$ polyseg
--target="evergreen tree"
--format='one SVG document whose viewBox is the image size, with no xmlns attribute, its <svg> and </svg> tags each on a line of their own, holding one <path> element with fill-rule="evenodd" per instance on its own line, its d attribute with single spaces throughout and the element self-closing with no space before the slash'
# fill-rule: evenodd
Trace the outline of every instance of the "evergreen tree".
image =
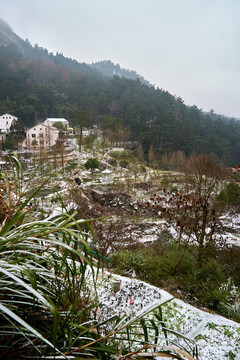
<svg viewBox="0 0 240 360">
<path fill-rule="evenodd" d="M 79 131 L 79 152 L 81 152 L 82 142 L 82 135 L 83 127 L 87 127 L 91 126 L 91 119 L 89 115 L 86 111 L 82 110 L 80 110 L 76 112 L 74 118 L 71 122 L 74 127 Z"/>
</svg>

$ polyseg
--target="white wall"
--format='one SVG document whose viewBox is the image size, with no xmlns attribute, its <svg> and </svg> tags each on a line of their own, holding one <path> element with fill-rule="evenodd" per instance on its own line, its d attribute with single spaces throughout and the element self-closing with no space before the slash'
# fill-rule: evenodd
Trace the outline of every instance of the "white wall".
<svg viewBox="0 0 240 360">
<path fill-rule="evenodd" d="M 10 114 L 4 114 L 0 116 L 0 132 L 2 132 L 6 133 L 10 131 L 10 127 L 12 123 L 13 120 L 17 120 L 18 119 L 17 117 Z"/>
<path fill-rule="evenodd" d="M 50 149 L 52 146 L 56 144 L 58 137 L 59 131 L 56 129 L 52 127 L 47 126 L 43 124 L 39 124 L 27 130 L 26 134 L 26 138 L 23 143 L 23 147 L 28 148 L 36 147 L 40 148 Z M 36 140 L 37 144 L 35 146 L 34 144 L 34 140 Z"/>
</svg>

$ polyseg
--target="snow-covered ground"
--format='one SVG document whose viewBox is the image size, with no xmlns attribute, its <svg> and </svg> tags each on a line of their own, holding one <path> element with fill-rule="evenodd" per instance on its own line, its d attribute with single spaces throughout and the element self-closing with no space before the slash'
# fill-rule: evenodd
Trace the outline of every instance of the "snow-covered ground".
<svg viewBox="0 0 240 360">
<path fill-rule="evenodd" d="M 126 315 L 134 315 L 143 308 L 157 300 L 171 300 L 162 306 L 164 321 L 167 328 L 174 330 L 195 341 L 198 347 L 199 355 L 199 360 L 213 360 L 240 359 L 240 324 L 218 315 L 204 311 L 187 304 L 180 300 L 173 297 L 165 291 L 134 278 L 129 278 L 105 272 L 98 280 L 99 311 L 98 315 L 103 320 L 113 315 L 118 315 L 122 317 Z M 118 292 L 113 291 L 116 284 L 121 288 Z"/>
<path fill-rule="evenodd" d="M 240 246 L 240 214 L 236 213 L 235 214 L 229 213 L 221 217 L 222 224 L 231 230 L 232 231 L 224 231 L 226 232 L 222 235 L 224 240 L 228 243 L 231 244 L 235 245 Z"/>
<path fill-rule="evenodd" d="M 240 360 L 240 324 L 209 312 L 203 311 L 185 303 L 178 299 L 174 298 L 165 305 L 163 305 L 163 311 L 164 321 L 167 327 L 175 330 L 196 341 L 199 351 L 199 360 L 224 360 L 229 359 Z M 98 294 L 99 298 L 99 309 L 98 316 L 104 320 L 112 315 L 133 315 L 138 311 L 157 300 L 172 299 L 171 295 L 165 291 L 138 280 L 111 274 L 106 272 L 105 275 L 99 278 Z M 220 236 L 231 244 L 240 245 L 240 215 L 227 214 L 221 219 L 226 227 L 225 233 Z M 158 238 L 160 225 L 165 225 L 165 221 L 155 221 L 151 227 L 147 228 L 141 234 L 141 242 L 149 242 L 154 241 Z M 90 155 L 82 151 L 80 158 L 78 151 L 76 150 L 72 153 L 79 158 L 79 163 L 84 164 Z M 63 209 L 56 205 L 51 208 L 52 212 L 47 219 L 62 213 Z M 91 179 L 91 173 L 85 170 L 81 169 L 80 176 Z M 67 181 L 62 181 L 60 195 L 63 195 L 68 186 Z M 120 282 L 120 291 L 114 292 L 114 283 Z M 138 199 L 144 198 L 145 194 L 139 192 Z M 173 227 L 167 229 L 175 236 Z M 52 194 L 46 198 L 47 203 L 51 200 Z M 139 238 L 138 231 L 132 234 Z M 86 185 L 91 187 L 91 180 Z M 76 204 L 72 203 L 70 205 L 74 208 Z M 120 169 L 123 174 L 125 169 Z M 80 170 L 76 167 L 76 171 Z M 234 228 L 234 232 L 230 231 Z"/>
</svg>

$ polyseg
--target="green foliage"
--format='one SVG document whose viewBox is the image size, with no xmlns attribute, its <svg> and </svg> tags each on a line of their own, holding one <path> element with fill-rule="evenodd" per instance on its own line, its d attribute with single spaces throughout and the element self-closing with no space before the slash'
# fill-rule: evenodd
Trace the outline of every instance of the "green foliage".
<svg viewBox="0 0 240 360">
<path fill-rule="evenodd" d="M 231 351 L 227 351 L 229 352 L 225 354 L 227 355 L 225 355 L 227 359 L 228 358 L 230 360 L 234 360 L 236 357 L 234 353 L 230 350 Z"/>
<path fill-rule="evenodd" d="M 208 259 L 198 271 L 196 276 L 200 281 L 209 282 L 216 282 L 221 283 L 225 278 L 222 266 L 217 260 L 213 259 Z"/>
<path fill-rule="evenodd" d="M 87 65 L 66 58 L 61 54 L 49 54 L 47 50 L 37 46 L 33 47 L 28 43 L 23 41 L 21 45 L 26 53 L 25 57 L 15 46 L 2 46 L 0 50 L 0 76 L 1 80 L 0 99 L 0 113 L 9 112 L 21 118 L 26 126 L 32 127 L 37 119 L 43 119 L 50 116 L 66 117 L 76 126 L 88 126 L 92 122 L 87 120 L 86 125 L 76 117 L 78 109 L 89 116 L 95 124 L 100 125 L 103 132 L 103 136 L 108 138 L 110 142 L 119 141 L 130 141 L 140 143 L 146 161 L 148 159 L 149 149 L 151 148 L 156 164 L 161 163 L 162 156 L 168 156 L 179 151 L 188 156 L 193 153 L 213 153 L 227 164 L 232 165 L 237 164 L 240 154 L 238 143 L 240 134 L 240 126 L 239 121 L 210 113 L 205 114 L 195 106 L 186 106 L 181 98 L 176 98 L 166 91 L 149 86 L 138 81 L 125 78 L 114 77 L 109 79 L 104 79 Z M 176 167 L 177 162 L 175 161 L 167 166 Z"/>
<path fill-rule="evenodd" d="M 228 200 L 229 204 L 234 205 L 239 205 L 240 203 L 240 188 L 239 184 L 238 184 L 234 182 L 231 182 L 226 185 L 226 192 L 228 196 Z"/>
<path fill-rule="evenodd" d="M 156 252 L 152 249 L 142 249 L 138 251 L 121 250 L 116 252 L 112 257 L 111 265 L 116 270 L 120 272 L 130 272 L 133 268 L 136 272 L 138 277 L 147 281 L 156 286 L 163 286 L 164 282 L 169 280 L 175 276 L 175 268 L 179 261 L 179 255 L 181 252 L 177 246 L 173 245 L 164 245 L 161 250 L 162 254 L 159 254 L 159 248 Z M 191 278 L 195 276 L 196 268 L 196 262 L 190 253 L 188 252 L 179 266 L 178 271 L 179 276 L 182 276 Z"/>
<path fill-rule="evenodd" d="M 122 168 L 127 168 L 127 167 L 129 163 L 127 160 L 121 160 L 120 159 L 119 164 Z"/>
<path fill-rule="evenodd" d="M 31 208 L 30 201 L 44 185 L 48 179 L 28 197 L 22 195 L 22 172 L 21 165 L 16 158 L 11 158 L 12 165 L 11 172 L 0 172 L 1 187 L 0 200 L 6 204 L 1 213 L 2 219 L 0 233 L 0 346 L 1 356 L 8 359 L 13 359 L 25 357 L 34 358 L 41 358 L 46 357 L 53 359 L 59 356 L 66 359 L 73 356 L 77 358 L 90 358 L 106 359 L 115 358 L 120 353 L 124 355 L 130 351 L 141 351 L 144 340 L 149 339 L 148 347 L 158 349 L 165 354 L 171 353 L 179 359 L 183 359 L 183 355 L 196 354 L 196 348 L 194 342 L 174 332 L 169 332 L 184 339 L 186 343 L 183 352 L 175 343 L 175 339 L 158 337 L 159 332 L 157 320 L 159 316 L 149 320 L 149 314 L 166 303 L 166 300 L 160 300 L 143 309 L 131 317 L 125 317 L 121 319 L 115 316 L 101 323 L 97 322 L 97 279 L 100 268 L 100 256 L 95 252 L 96 260 L 93 259 L 93 252 L 88 243 L 88 233 L 91 229 L 85 220 L 76 221 L 73 215 L 67 214 L 39 222 L 39 214 L 37 210 Z M 132 266 L 140 260 L 132 257 Z M 176 346 L 169 350 L 168 343 Z M 164 328 L 164 334 L 168 335 L 168 331 Z M 85 230 L 83 235 L 82 226 Z"/>
<path fill-rule="evenodd" d="M 85 148 L 89 149 L 93 149 L 93 146 L 95 141 L 97 137 L 96 135 L 91 134 L 91 135 L 84 137 L 83 136 L 83 141 L 82 141 L 85 147 Z"/>
<path fill-rule="evenodd" d="M 120 118 L 115 118 L 111 116 L 107 115 L 103 115 L 105 116 L 101 116 L 99 122 L 100 128 L 104 131 L 110 130 L 113 131 L 117 131 L 117 128 L 122 125 L 122 119 Z"/>
<path fill-rule="evenodd" d="M 23 121 L 19 118 L 16 120 L 14 119 L 11 124 L 10 129 L 11 132 L 15 132 L 19 134 L 20 132 L 20 134 L 24 134 L 24 125 Z"/>
<path fill-rule="evenodd" d="M 53 126 L 57 128 L 59 131 L 64 132 L 66 130 L 62 122 L 60 121 L 55 121 Z"/>
<path fill-rule="evenodd" d="M 2 141 L 2 150 L 17 150 L 18 148 L 25 138 L 25 137 L 21 132 L 17 133 L 13 132 L 15 133 L 9 133 L 6 139 Z"/>
<path fill-rule="evenodd" d="M 216 196 L 216 200 L 220 202 L 223 206 L 236 206 L 240 205 L 240 187 L 237 183 L 233 182 L 229 182 L 225 187 L 224 189 L 220 191 L 220 193 Z"/>
<path fill-rule="evenodd" d="M 71 123 L 74 127 L 77 132 L 79 132 L 79 152 L 81 152 L 82 140 L 82 135 L 83 127 L 90 126 L 91 126 L 91 118 L 89 114 L 84 110 L 77 110 L 75 114 L 73 120 L 72 118 Z"/>
<path fill-rule="evenodd" d="M 84 110 L 78 110 L 75 114 L 75 115 L 71 122 L 74 127 L 79 128 L 81 128 L 92 125 L 91 124 L 91 118 L 89 114 Z"/>
<path fill-rule="evenodd" d="M 109 154 L 112 158 L 119 161 L 119 165 L 123 168 L 127 168 L 130 163 L 130 162 L 134 162 L 134 158 L 135 160 L 133 153 L 130 149 L 126 149 L 122 151 L 111 151 Z"/>
<path fill-rule="evenodd" d="M 132 151 L 128 149 L 126 149 L 122 151 L 112 151 L 108 154 L 112 157 L 117 160 L 129 160 L 133 158 L 134 157 Z"/>
<path fill-rule="evenodd" d="M 224 208 L 228 205 L 228 201 L 229 199 L 227 193 L 227 192 L 224 188 L 223 191 L 222 189 L 216 197 L 216 199 L 223 207 Z"/>
<path fill-rule="evenodd" d="M 110 165 L 116 167 L 118 163 L 117 160 L 113 159 L 109 159 L 108 162 Z"/>
<path fill-rule="evenodd" d="M 97 169 L 99 166 L 100 165 L 98 159 L 94 158 L 89 158 L 85 164 L 86 165 L 84 165 L 87 170 L 91 169 L 92 170 Z"/>
<path fill-rule="evenodd" d="M 80 325 L 88 319 L 88 313 L 94 302 L 89 300 L 86 282 L 86 271 L 88 263 L 93 272 L 91 252 L 87 243 L 81 234 L 79 225 L 72 216 L 67 214 L 51 220 L 43 222 L 38 220 L 39 215 L 35 210 L 31 209 L 30 202 L 44 184 L 44 183 L 27 198 L 22 193 L 22 173 L 21 166 L 16 158 L 11 158 L 12 166 L 12 173 L 1 172 L 0 177 L 2 188 L 0 201 L 6 205 L 1 208 L 2 225 L 0 231 L 1 264 L 0 269 L 1 295 L 0 293 L 1 325 L 0 331 L 1 337 L 0 346 L 2 354 L 10 360 L 22 355 L 40 356 L 46 354 L 63 354 L 74 344 L 80 344 L 78 339 L 80 331 L 88 332 L 84 325 Z M 71 332 L 71 337 L 65 336 Z M 80 327 L 75 327 L 76 322 Z M 12 200 L 13 192 L 15 195 Z"/>
<path fill-rule="evenodd" d="M 116 269 L 119 271 L 124 271 L 129 272 L 133 270 L 137 271 L 141 268 L 145 261 L 145 257 L 143 253 L 138 251 L 134 252 L 127 250 L 121 250 L 117 252 L 112 255 L 111 260 L 111 265 Z"/>
<path fill-rule="evenodd" d="M 161 186 L 165 188 L 168 188 L 169 187 L 171 183 L 171 179 L 168 177 L 163 177 L 161 181 Z"/>
</svg>

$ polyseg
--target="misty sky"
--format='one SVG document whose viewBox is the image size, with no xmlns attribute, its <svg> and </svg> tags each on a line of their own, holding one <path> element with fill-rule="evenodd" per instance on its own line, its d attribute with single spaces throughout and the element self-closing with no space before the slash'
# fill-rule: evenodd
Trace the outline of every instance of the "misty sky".
<svg viewBox="0 0 240 360">
<path fill-rule="evenodd" d="M 129 70 L 134 70 L 144 77 L 156 86 L 182 98 L 187 105 L 196 105 L 206 111 L 213 109 L 217 113 L 240 118 L 240 100 L 239 96 L 240 80 L 240 0 L 0 0 L 0 17 L 7 22 L 20 37 L 47 49 L 51 52 L 58 52 L 82 62 L 90 63 L 102 60 L 110 60 Z"/>
</svg>

